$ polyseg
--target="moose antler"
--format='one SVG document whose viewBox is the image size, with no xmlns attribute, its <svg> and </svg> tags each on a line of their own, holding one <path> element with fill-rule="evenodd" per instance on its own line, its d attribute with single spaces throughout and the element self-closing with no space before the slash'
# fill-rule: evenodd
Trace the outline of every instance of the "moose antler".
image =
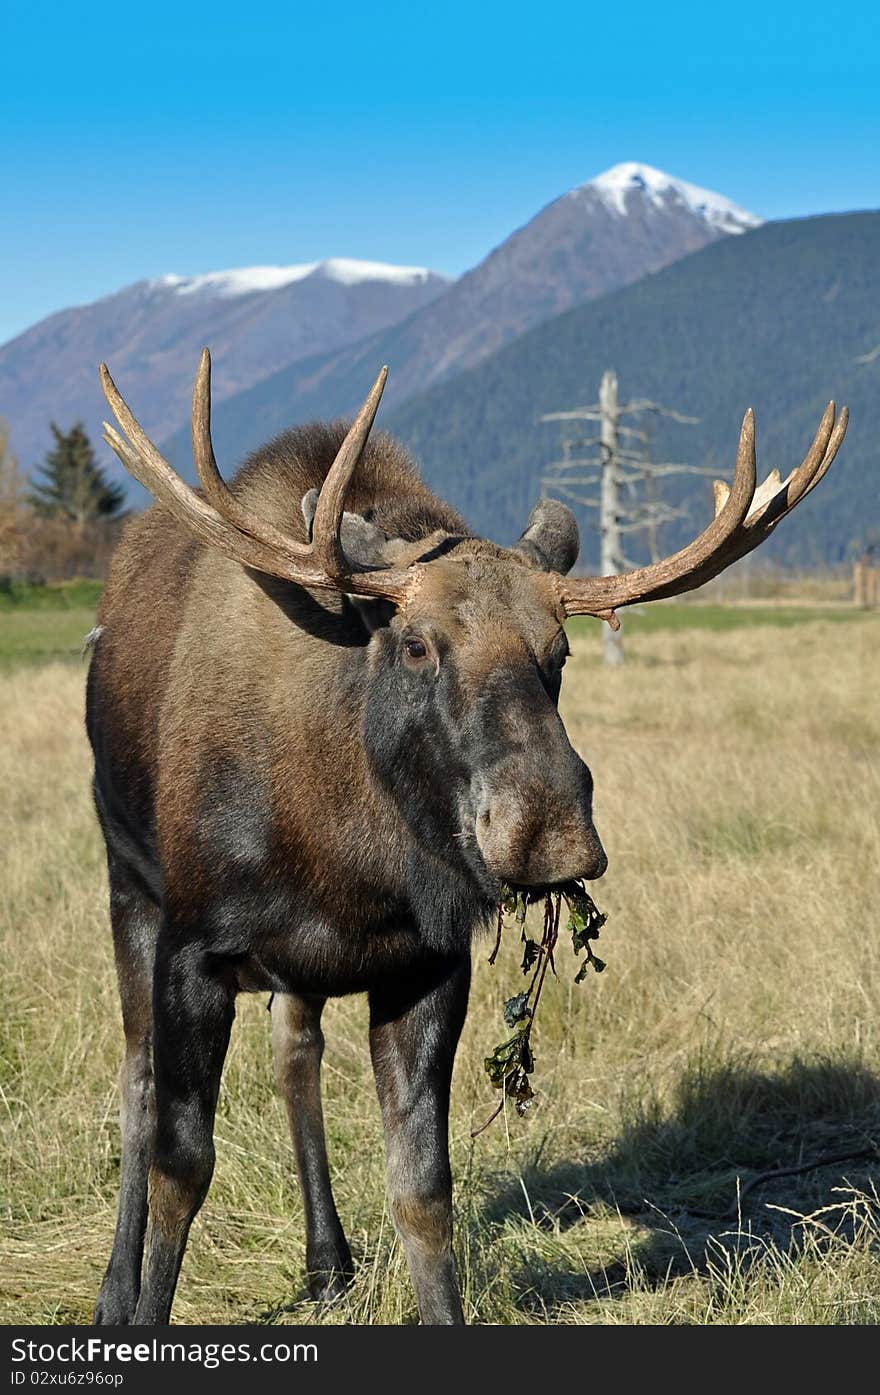
<svg viewBox="0 0 880 1395">
<path fill-rule="evenodd" d="M 418 579 L 415 568 L 359 569 L 344 555 L 340 535 L 346 494 L 370 433 L 388 374 L 383 367 L 341 446 L 323 484 L 314 517 L 311 544 L 297 540 L 251 512 L 227 486 L 217 467 L 211 437 L 211 361 L 208 349 L 203 350 L 193 390 L 192 425 L 193 455 L 204 498 L 183 481 L 148 438 L 118 391 L 104 362 L 99 369 L 104 395 L 129 439 L 128 443 L 106 422 L 104 438 L 129 472 L 195 535 L 247 567 L 305 586 L 386 598 L 399 604 L 407 599 Z M 655 564 L 617 575 L 574 579 L 555 578 L 566 615 L 591 614 L 619 627 L 615 610 L 634 603 L 669 597 L 699 587 L 760 544 L 805 495 L 817 485 L 833 462 L 847 428 L 848 410 L 844 406 L 838 419 L 833 401 L 827 407 L 805 460 L 782 481 L 776 469 L 757 487 L 753 414 L 750 408 L 743 420 L 732 486 L 715 481 L 716 516 L 700 536 L 682 550 Z"/>
<path fill-rule="evenodd" d="M 211 437 L 210 352 L 204 349 L 193 389 L 192 424 L 193 455 L 204 498 L 183 481 L 147 436 L 119 392 L 104 362 L 98 367 L 103 391 L 117 421 L 129 438 L 127 443 L 111 425 L 104 423 L 104 439 L 132 475 L 196 536 L 244 565 L 305 586 L 382 597 L 398 602 L 405 600 L 415 576 L 410 568 L 359 570 L 346 557 L 339 539 L 346 493 L 367 442 L 387 378 L 387 367 L 383 367 L 343 442 L 322 486 L 314 519 L 311 544 L 296 540 L 252 513 L 227 486 L 217 468 Z"/>
<path fill-rule="evenodd" d="M 754 413 L 749 408 L 743 420 L 732 486 L 715 481 L 715 517 L 702 534 L 685 548 L 662 561 L 618 575 L 560 580 L 560 595 L 567 615 L 589 614 L 608 620 L 614 629 L 620 626 L 614 611 L 626 605 L 673 596 L 698 587 L 758 546 L 794 506 L 819 483 L 833 462 L 848 426 L 848 409 L 844 407 L 835 423 L 835 403 L 829 402 L 805 460 L 782 481 L 776 469 L 756 488 Z"/>
</svg>

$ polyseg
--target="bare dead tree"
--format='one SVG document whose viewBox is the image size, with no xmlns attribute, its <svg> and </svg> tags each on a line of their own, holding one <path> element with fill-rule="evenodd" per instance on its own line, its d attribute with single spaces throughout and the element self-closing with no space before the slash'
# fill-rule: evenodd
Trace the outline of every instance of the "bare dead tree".
<svg viewBox="0 0 880 1395">
<path fill-rule="evenodd" d="M 712 475 L 710 470 L 677 462 L 653 462 L 648 455 L 649 434 L 644 425 L 627 425 L 621 418 L 646 415 L 665 416 L 685 424 L 694 424 L 697 420 L 644 397 L 620 404 L 616 372 L 607 369 L 601 380 L 598 403 L 542 415 L 540 420 L 566 423 L 599 422 L 598 434 L 587 437 L 563 436 L 561 458 L 549 463 L 541 487 L 571 504 L 597 509 L 601 542 L 600 570 L 603 575 L 613 575 L 636 564 L 625 554 L 624 539 L 628 534 L 643 533 L 653 563 L 660 557 L 659 532 L 662 525 L 683 516 L 685 510 L 671 506 L 661 498 L 658 481 L 672 474 Z M 604 663 L 614 667 L 624 662 L 622 630 L 606 629 L 603 634 Z"/>
</svg>

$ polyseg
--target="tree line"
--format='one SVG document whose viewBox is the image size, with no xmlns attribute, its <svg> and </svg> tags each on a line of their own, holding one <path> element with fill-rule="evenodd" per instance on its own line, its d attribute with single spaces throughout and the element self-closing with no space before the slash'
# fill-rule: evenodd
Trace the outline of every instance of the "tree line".
<svg viewBox="0 0 880 1395">
<path fill-rule="evenodd" d="M 109 478 L 97 459 L 84 425 L 78 421 L 67 431 L 50 422 L 53 442 L 33 477 L 29 478 L 12 452 L 6 423 L 0 418 L 0 585 L 18 581 L 47 583 L 85 576 L 102 576 L 119 531 L 125 504 L 125 490 Z"/>
</svg>

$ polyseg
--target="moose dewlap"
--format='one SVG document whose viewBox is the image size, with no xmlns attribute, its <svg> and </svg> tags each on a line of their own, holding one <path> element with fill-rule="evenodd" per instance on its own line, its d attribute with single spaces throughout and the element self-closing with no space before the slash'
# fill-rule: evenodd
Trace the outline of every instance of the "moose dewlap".
<svg viewBox="0 0 880 1395">
<path fill-rule="evenodd" d="M 177 475 L 142 430 L 102 364 L 103 389 L 126 439 L 108 425 L 106 440 L 159 504 L 129 522 L 111 565 L 88 674 L 87 727 L 94 754 L 94 796 L 107 847 L 111 917 L 126 1045 L 122 1077 L 122 1164 L 116 1234 L 95 1314 L 100 1323 L 168 1322 L 188 1231 L 212 1181 L 214 1112 L 238 991 L 270 991 L 278 1086 L 287 1104 L 305 1214 L 307 1271 L 312 1294 L 326 1299 L 340 1293 L 353 1272 L 351 1254 L 331 1191 L 320 1098 L 321 1014 L 327 997 L 358 992 L 369 994 L 370 1046 L 386 1139 L 389 1199 L 424 1323 L 462 1321 L 454 1261 L 447 1129 L 451 1066 L 466 1010 L 473 936 L 490 924 L 504 883 L 532 895 L 602 875 L 607 860 L 592 818 L 592 775 L 569 741 L 557 709 L 570 615 L 591 614 L 616 624 L 615 608 L 695 588 L 759 544 L 829 468 L 846 428 L 830 404 L 802 466 L 757 488 L 752 413 L 744 419 L 733 481 L 706 530 L 686 550 L 649 567 L 617 576 L 569 578 L 579 548 L 576 522 L 562 503 L 538 502 L 517 545 L 507 550 L 471 534 L 461 516 L 427 490 L 403 449 L 384 434 L 368 440 L 386 376 L 384 368 L 350 429 L 321 424 L 286 432 L 251 456 L 229 486 L 217 470 L 210 434 L 210 359 L 205 350 L 194 387 L 192 425 L 198 493 Z"/>
</svg>

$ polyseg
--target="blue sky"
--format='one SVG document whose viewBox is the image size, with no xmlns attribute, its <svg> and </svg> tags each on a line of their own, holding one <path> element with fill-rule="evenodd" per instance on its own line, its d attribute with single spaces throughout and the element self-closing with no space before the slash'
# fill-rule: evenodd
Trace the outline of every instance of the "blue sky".
<svg viewBox="0 0 880 1395">
<path fill-rule="evenodd" d="M 638 159 L 724 193 L 768 218 L 880 205 L 879 6 L 739 0 L 736 5 L 539 3 L 316 3 L 107 5 L 4 0 L 0 10 L 0 342 L 63 305 L 85 302 L 145 276 L 346 256 L 426 265 L 456 275 L 556 196 L 620 160 Z"/>
</svg>

